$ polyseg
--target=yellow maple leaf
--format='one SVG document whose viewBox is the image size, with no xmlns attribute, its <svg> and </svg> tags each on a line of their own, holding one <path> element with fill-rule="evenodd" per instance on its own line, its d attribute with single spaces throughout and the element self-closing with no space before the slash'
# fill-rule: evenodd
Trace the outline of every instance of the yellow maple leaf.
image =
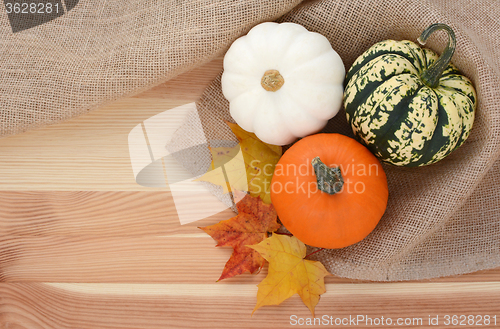
<svg viewBox="0 0 500 329">
<path fill-rule="evenodd" d="M 236 146 L 230 147 L 209 147 L 212 157 L 212 163 L 213 167 L 212 169 L 223 166 L 226 163 L 233 159 L 237 155 L 240 150 L 239 146 L 237 144 Z"/>
<path fill-rule="evenodd" d="M 211 170 L 207 172 L 196 180 L 209 182 L 223 187 L 223 193 L 229 193 L 232 189 L 240 191 L 248 191 L 248 186 L 247 175 L 243 155 L 239 145 L 232 147 L 221 147 L 213 148 L 209 147 L 212 157 Z"/>
<path fill-rule="evenodd" d="M 249 246 L 259 252 L 269 263 L 269 268 L 267 276 L 258 286 L 257 303 L 252 313 L 262 306 L 267 305 L 278 305 L 295 294 L 299 294 L 302 300 L 314 317 L 314 311 L 315 307 L 319 301 L 320 295 L 326 291 L 324 281 L 324 277 L 331 274 L 326 270 L 321 262 L 303 259 L 306 255 L 306 245 L 296 238 L 273 233 L 271 237 L 266 239 L 258 244 Z"/>
<path fill-rule="evenodd" d="M 282 150 L 281 146 L 267 144 L 259 140 L 255 134 L 246 131 L 234 123 L 226 122 L 240 142 L 237 146 L 231 147 L 210 148 L 212 156 L 212 169 L 196 180 L 201 181 L 206 181 L 223 187 L 223 192 L 226 193 L 232 189 L 249 192 L 252 197 L 259 197 L 267 204 L 271 204 L 270 193 L 269 194 L 272 176 L 276 165 L 282 154 Z"/>
</svg>

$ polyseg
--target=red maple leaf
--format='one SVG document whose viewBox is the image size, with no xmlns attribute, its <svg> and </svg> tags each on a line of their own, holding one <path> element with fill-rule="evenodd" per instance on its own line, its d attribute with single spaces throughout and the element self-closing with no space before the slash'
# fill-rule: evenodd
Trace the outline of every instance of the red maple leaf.
<svg viewBox="0 0 500 329">
<path fill-rule="evenodd" d="M 238 211 L 238 215 L 227 220 L 221 221 L 217 224 L 205 227 L 199 227 L 217 241 L 217 246 L 229 246 L 233 248 L 233 252 L 226 264 L 218 281 L 238 275 L 247 271 L 253 274 L 258 271 L 263 267 L 265 260 L 257 251 L 246 246 L 256 244 L 267 238 L 269 232 L 274 232 L 282 226 L 277 221 L 277 214 L 272 204 L 265 204 L 260 197 L 255 197 L 245 194 L 243 198 L 236 204 Z M 232 193 L 244 193 L 235 191 Z M 235 199 L 241 199 L 236 196 Z"/>
</svg>

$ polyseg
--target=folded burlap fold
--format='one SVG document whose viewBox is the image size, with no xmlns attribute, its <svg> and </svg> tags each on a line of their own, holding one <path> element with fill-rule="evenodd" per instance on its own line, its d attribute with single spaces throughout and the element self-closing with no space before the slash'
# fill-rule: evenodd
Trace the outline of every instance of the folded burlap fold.
<svg viewBox="0 0 500 329">
<path fill-rule="evenodd" d="M 471 135 L 465 144 L 444 160 L 436 164 L 419 168 L 406 168 L 384 165 L 387 174 L 390 194 L 387 210 L 377 228 L 364 240 L 347 248 L 323 251 L 314 255 L 335 275 L 352 278 L 381 281 L 422 279 L 459 274 L 500 266 L 500 192 L 500 163 L 498 159 L 500 148 L 500 8 L 495 0 L 471 3 L 467 1 L 417 1 L 404 0 L 350 1 L 325 0 L 306 2 L 278 20 L 298 23 L 327 37 L 348 68 L 358 56 L 375 43 L 387 39 L 405 39 L 414 41 L 427 26 L 437 22 L 446 23 L 454 29 L 457 39 L 457 49 L 452 61 L 475 85 L 478 96 L 477 116 Z M 198 103 L 198 114 L 208 141 L 236 140 L 223 120 L 231 120 L 228 103 L 222 95 L 219 76 L 207 89 Z M 325 131 L 353 135 L 342 111 L 330 121 Z M 447 35 L 437 33 L 425 45 L 439 53 L 447 43 Z M 183 139 L 179 137 L 171 148 L 184 148 Z M 211 159 L 205 155 L 205 163 L 200 166 L 208 167 Z M 180 135 L 188 131 L 181 128 Z M 192 159 L 199 157 L 193 153 Z"/>
</svg>

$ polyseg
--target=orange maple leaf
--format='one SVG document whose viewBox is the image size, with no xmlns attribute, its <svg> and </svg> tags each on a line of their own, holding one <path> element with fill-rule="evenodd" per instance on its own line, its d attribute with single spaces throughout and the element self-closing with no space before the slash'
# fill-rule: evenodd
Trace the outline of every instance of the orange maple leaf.
<svg viewBox="0 0 500 329">
<path fill-rule="evenodd" d="M 321 262 L 303 259 L 306 257 L 306 245 L 292 235 L 292 237 L 284 235 L 273 234 L 272 237 L 266 239 L 258 244 L 249 247 L 259 252 L 269 263 L 269 268 L 267 276 L 258 286 L 257 303 L 253 312 L 262 306 L 267 305 L 277 305 L 297 293 L 299 294 L 302 300 L 314 317 L 314 311 L 315 307 L 319 301 L 320 295 L 326 291 L 324 281 L 324 277 L 331 274 L 327 271 Z"/>
<path fill-rule="evenodd" d="M 256 197 L 237 191 L 233 191 L 234 194 L 244 194 L 244 196 L 239 195 L 235 195 L 235 199 L 241 199 L 236 205 L 238 211 L 238 215 L 227 220 L 224 220 L 214 225 L 199 228 L 208 234 L 218 242 L 217 246 L 228 246 L 233 247 L 233 252 L 229 260 L 228 260 L 218 281 L 238 275 L 247 271 L 251 273 L 258 271 L 263 267 L 265 260 L 258 252 L 246 246 L 261 242 L 268 237 L 268 232 L 273 232 L 280 228 L 281 224 L 277 223 L 277 214 L 272 204 L 265 204 L 260 197 Z"/>
</svg>

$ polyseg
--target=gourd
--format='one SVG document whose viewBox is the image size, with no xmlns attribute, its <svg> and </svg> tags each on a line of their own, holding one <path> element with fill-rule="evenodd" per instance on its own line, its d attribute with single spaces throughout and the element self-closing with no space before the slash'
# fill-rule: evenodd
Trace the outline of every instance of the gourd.
<svg viewBox="0 0 500 329">
<path fill-rule="evenodd" d="M 326 124 L 329 119 L 336 115 L 342 104 L 345 68 L 341 59 L 324 36 L 314 32 L 310 32 L 302 26 L 294 23 L 282 23 L 266 22 L 253 27 L 246 35 L 234 41 L 225 55 L 223 64 L 224 68 L 221 80 L 222 93 L 229 102 L 230 113 L 235 122 L 246 131 L 254 132 L 258 138 L 267 143 L 277 145 L 289 144 L 298 138 L 320 131 Z"/>
<path fill-rule="evenodd" d="M 385 211 L 388 199 L 388 188 L 386 175 L 378 159 L 364 146 L 352 138 L 337 133 L 327 134 L 321 133 L 306 137 L 296 142 L 285 152 L 276 165 L 271 184 L 271 200 L 283 225 L 295 236 L 304 243 L 312 246 L 324 248 L 342 248 L 361 241 L 375 228 Z"/>
<path fill-rule="evenodd" d="M 343 101 L 347 118 L 356 137 L 363 143 L 381 160 L 394 165 L 412 167 L 433 164 L 443 159 L 464 143 L 470 133 L 474 121 L 476 104 L 476 93 L 470 80 L 461 74 L 459 70 L 450 62 L 456 46 L 454 31 L 446 24 L 432 24 L 422 34 L 418 40 L 422 45 L 434 31 L 445 30 L 449 37 L 448 44 L 440 57 L 431 50 L 421 48 L 413 42 L 388 40 L 375 44 L 357 59 L 347 73 L 345 92 Z"/>
</svg>

